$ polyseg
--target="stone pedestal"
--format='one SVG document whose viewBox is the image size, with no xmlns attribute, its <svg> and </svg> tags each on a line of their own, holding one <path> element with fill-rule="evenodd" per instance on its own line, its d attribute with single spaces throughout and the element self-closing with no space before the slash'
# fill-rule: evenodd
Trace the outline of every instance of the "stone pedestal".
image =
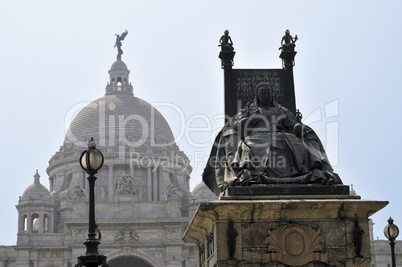
<svg viewBox="0 0 402 267">
<path fill-rule="evenodd" d="M 346 196 L 333 196 L 326 198 L 322 196 L 292 197 L 278 196 L 274 199 L 242 200 L 223 200 L 201 204 L 186 231 L 183 238 L 184 241 L 197 244 L 199 252 L 198 259 L 199 267 L 226 266 L 363 266 L 370 267 L 371 260 L 369 234 L 368 217 L 387 205 L 388 201 L 380 201 L 362 200 L 358 197 Z"/>
</svg>

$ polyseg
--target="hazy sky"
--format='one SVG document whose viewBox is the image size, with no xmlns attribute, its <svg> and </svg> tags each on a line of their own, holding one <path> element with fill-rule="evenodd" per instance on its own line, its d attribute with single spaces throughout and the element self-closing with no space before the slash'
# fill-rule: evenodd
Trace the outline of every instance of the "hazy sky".
<svg viewBox="0 0 402 267">
<path fill-rule="evenodd" d="M 65 131 L 71 120 L 66 114 L 80 103 L 102 98 L 108 78 L 108 71 L 116 56 L 115 34 L 128 30 L 129 34 L 123 42 L 123 59 L 131 71 L 130 78 L 136 96 L 159 106 L 177 136 L 182 129 L 191 129 L 177 144 L 190 158 L 194 168 L 191 178 L 191 189 L 200 182 L 204 164 L 203 157 L 208 157 L 211 141 L 223 122 L 215 117 L 223 113 L 223 74 L 220 66 L 218 41 L 224 30 L 229 29 L 236 51 L 235 68 L 281 68 L 278 48 L 285 30 L 298 35 L 296 63 L 294 70 L 297 105 L 312 128 L 317 132 L 325 146 L 335 170 L 347 185 L 353 184 L 355 190 L 363 199 L 391 201 L 389 205 L 372 217 L 375 223 L 375 236 L 384 239 L 382 231 L 390 215 L 395 219 L 395 224 L 402 226 L 402 216 L 400 209 L 402 180 L 401 133 L 401 85 L 402 36 L 400 32 L 402 1 L 167 1 L 22 1 L 0 1 L 0 34 L 3 40 L 0 44 L 1 132 L 0 144 L 2 169 L 0 193 L 0 205 L 3 217 L 0 221 L 0 245 L 12 245 L 16 243 L 18 198 L 33 181 L 34 170 L 39 169 L 42 184 L 48 187 L 47 162 L 63 143 Z M 181 119 L 177 112 L 161 102 L 177 107 L 186 118 Z M 207 128 L 209 121 L 211 130 L 197 133 L 196 127 Z"/>
</svg>

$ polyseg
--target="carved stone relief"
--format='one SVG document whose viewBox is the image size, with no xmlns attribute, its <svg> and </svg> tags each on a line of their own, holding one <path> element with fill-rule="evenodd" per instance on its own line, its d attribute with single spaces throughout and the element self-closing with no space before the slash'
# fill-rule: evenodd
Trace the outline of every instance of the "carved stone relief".
<svg viewBox="0 0 402 267">
<path fill-rule="evenodd" d="M 117 232 L 114 239 L 115 242 L 128 242 L 137 241 L 139 237 L 137 233 L 134 231 L 128 231 L 122 230 L 118 232 Z"/>
<path fill-rule="evenodd" d="M 59 196 L 61 200 L 80 201 L 84 201 L 88 200 L 87 195 L 84 189 L 79 185 L 75 185 L 74 187 L 67 190 L 61 192 Z"/>
<path fill-rule="evenodd" d="M 207 258 L 208 258 L 213 254 L 215 249 L 214 246 L 214 233 L 215 232 L 211 231 L 210 234 L 207 235 Z"/>
<path fill-rule="evenodd" d="M 181 240 L 181 228 L 171 228 L 167 229 L 167 239 L 171 241 Z"/>
<path fill-rule="evenodd" d="M 98 199 L 96 200 L 101 201 L 105 201 L 107 200 L 108 192 L 107 187 L 102 185 L 98 187 L 97 188 L 98 192 L 97 197 Z"/>
<path fill-rule="evenodd" d="M 73 233 L 73 238 L 75 242 L 77 242 L 81 243 L 85 241 L 87 236 L 87 231 L 83 230 L 74 230 Z"/>
<path fill-rule="evenodd" d="M 199 260 L 200 266 L 203 266 L 206 259 L 205 258 L 205 245 L 203 244 L 199 246 L 199 252 L 198 257 L 199 255 Z"/>
<path fill-rule="evenodd" d="M 97 187 L 95 187 L 97 191 L 95 195 L 97 201 L 107 201 L 108 193 L 108 185 L 106 179 L 102 179 L 99 181 L 97 181 L 96 186 Z"/>
<path fill-rule="evenodd" d="M 72 200 L 87 200 L 87 196 L 85 191 L 81 186 L 77 185 L 75 187 L 67 192 L 67 199 Z"/>
<path fill-rule="evenodd" d="M 143 198 L 143 187 L 141 183 L 141 182 L 127 174 L 123 174 L 118 178 L 117 179 L 115 185 L 115 194 L 116 196 L 121 195 L 129 195 L 133 196 L 136 200 L 142 200 Z"/>
<path fill-rule="evenodd" d="M 163 193 L 165 202 L 166 201 L 173 200 L 180 200 L 181 202 L 181 206 L 182 216 L 188 216 L 189 212 L 189 205 L 190 199 L 188 193 L 182 190 L 177 186 L 172 184 L 168 184 L 170 185 L 167 185 Z"/>
<path fill-rule="evenodd" d="M 168 185 L 167 185 L 164 191 L 164 196 L 165 201 L 172 200 L 174 200 L 181 199 L 183 195 L 183 192 L 174 185 L 172 184 Z"/>
<path fill-rule="evenodd" d="M 246 72 L 237 70 L 236 84 L 237 96 L 241 103 L 241 107 L 237 108 L 243 108 L 246 106 L 247 102 L 252 103 L 254 98 L 255 87 L 262 82 L 267 82 L 272 85 L 276 99 L 280 100 L 282 98 L 281 85 L 283 81 L 282 77 L 276 72 L 266 71 L 260 70 L 262 71 L 250 71 Z"/>
<path fill-rule="evenodd" d="M 316 230 L 304 225 L 291 224 L 278 227 L 277 229 L 268 231 L 268 235 L 264 242 L 267 246 L 267 250 L 262 252 L 262 259 L 263 263 L 274 262 L 280 262 L 287 265 L 295 266 L 304 265 L 312 261 L 321 262 L 328 264 L 328 260 L 327 245 L 320 233 L 319 229 Z"/>
</svg>

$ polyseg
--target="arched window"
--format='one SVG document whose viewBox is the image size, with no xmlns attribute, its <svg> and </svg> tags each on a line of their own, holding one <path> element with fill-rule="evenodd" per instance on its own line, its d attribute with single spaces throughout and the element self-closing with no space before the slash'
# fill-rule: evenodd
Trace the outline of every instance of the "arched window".
<svg viewBox="0 0 402 267">
<path fill-rule="evenodd" d="M 177 185 L 176 180 L 173 173 L 169 173 L 169 176 L 171 184 L 176 185 Z"/>
<path fill-rule="evenodd" d="M 49 217 L 46 213 L 46 215 L 44 215 L 43 222 L 43 227 L 44 227 L 43 231 L 44 233 L 48 233 L 49 231 Z"/>
<path fill-rule="evenodd" d="M 40 222 L 39 221 L 39 215 L 37 214 L 33 214 L 31 218 L 31 225 L 32 233 L 39 233 Z"/>
<path fill-rule="evenodd" d="M 117 79 L 117 91 L 121 91 L 122 90 L 121 85 L 122 87 L 122 79 L 123 78 L 119 77 Z"/>
<path fill-rule="evenodd" d="M 72 175 L 73 177 L 72 173 L 69 173 L 67 176 L 66 180 L 67 184 L 66 182 L 66 188 L 69 188 L 72 180 Z"/>
<path fill-rule="evenodd" d="M 23 233 L 27 233 L 28 229 L 28 219 L 26 214 L 25 213 L 22 217 L 22 231 Z"/>
</svg>

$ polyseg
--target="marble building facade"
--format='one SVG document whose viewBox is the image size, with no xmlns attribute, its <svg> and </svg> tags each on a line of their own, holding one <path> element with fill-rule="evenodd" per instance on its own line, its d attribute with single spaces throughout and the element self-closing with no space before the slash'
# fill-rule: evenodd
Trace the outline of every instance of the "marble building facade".
<svg viewBox="0 0 402 267">
<path fill-rule="evenodd" d="M 99 248 L 102 254 L 106 255 L 110 267 L 139 266 L 175 266 L 179 267 L 196 266 L 196 250 L 194 246 L 183 242 L 182 237 L 188 223 L 199 202 L 216 199 L 205 186 L 199 185 L 190 193 L 189 182 L 192 168 L 187 157 L 176 144 L 170 127 L 162 115 L 152 105 L 133 95 L 133 87 L 129 80 L 130 71 L 122 60 L 118 59 L 111 66 L 105 95 L 89 104 L 79 112 L 72 122 L 61 147 L 51 158 L 46 172 L 49 178 L 49 189 L 42 185 L 38 171 L 34 174 L 34 183 L 25 190 L 16 206 L 19 218 L 17 242 L 16 246 L 0 246 L 0 266 L 9 267 L 73 267 L 77 261 L 77 257 L 85 253 L 84 241 L 87 235 L 88 221 L 88 194 L 89 187 L 86 175 L 79 165 L 78 160 L 81 154 L 86 148 L 86 142 L 92 137 L 98 142 L 97 148 L 102 151 L 105 158 L 104 165 L 97 175 L 95 198 L 96 198 L 96 222 L 101 232 L 101 244 Z"/>
<path fill-rule="evenodd" d="M 104 165 L 97 175 L 96 188 L 96 213 L 97 223 L 102 235 L 100 248 L 101 253 L 107 256 L 110 267 L 142 266 L 169 267 L 197 267 L 197 247 L 182 241 L 182 236 L 199 203 L 216 200 L 215 195 L 202 183 L 190 191 L 189 182 L 192 169 L 187 157 L 176 144 L 170 127 L 161 114 L 152 105 L 133 95 L 133 87 L 129 80 L 130 71 L 122 60 L 118 59 L 111 66 L 105 95 L 89 104 L 73 120 L 62 145 L 49 161 L 49 165 L 46 171 L 49 182 L 49 189 L 42 184 L 38 170 L 34 175 L 34 182 L 23 192 L 16 206 L 18 213 L 18 225 L 17 242 L 15 246 L 0 246 L 0 267 L 72 267 L 77 261 L 77 257 L 85 253 L 84 241 L 87 235 L 88 221 L 88 183 L 86 175 L 79 165 L 78 160 L 90 138 L 94 137 L 105 158 Z M 389 241 L 373 239 L 372 229 L 370 234 L 372 258 L 372 266 L 387 267 L 391 264 Z M 397 241 L 396 248 L 397 264 L 402 264 L 402 241 Z"/>
</svg>

